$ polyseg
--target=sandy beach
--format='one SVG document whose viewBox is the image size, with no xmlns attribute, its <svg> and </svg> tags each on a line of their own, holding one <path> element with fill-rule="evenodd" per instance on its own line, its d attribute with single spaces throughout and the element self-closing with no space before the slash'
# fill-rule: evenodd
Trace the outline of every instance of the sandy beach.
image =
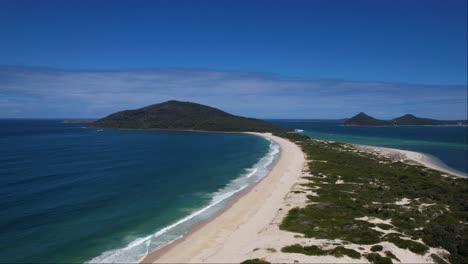
<svg viewBox="0 0 468 264">
<path fill-rule="evenodd" d="M 443 166 L 437 162 L 430 156 L 422 153 L 411 151 L 397 149 L 391 148 L 370 146 L 364 145 L 353 145 L 362 150 L 374 153 L 391 158 L 398 160 L 407 161 L 411 161 L 417 164 L 455 176 L 462 177 L 467 177 L 467 175 L 457 171 L 449 169 Z"/>
<path fill-rule="evenodd" d="M 141 262 L 146 263 L 239 263 L 245 260 L 259 258 L 274 263 L 358 263 L 368 262 L 365 258 L 355 259 L 345 256 L 338 258 L 330 255 L 322 256 L 310 256 L 302 254 L 281 252 L 281 248 L 292 244 L 315 245 L 326 248 L 336 241 L 329 240 L 308 238 L 296 233 L 280 230 L 279 225 L 290 209 L 297 207 L 303 207 L 310 203 L 305 195 L 316 195 L 312 190 L 304 188 L 301 184 L 308 182 L 301 176 L 310 176 L 304 166 L 307 160 L 299 146 L 286 139 L 280 138 L 269 134 L 251 133 L 270 139 L 280 145 L 281 151 L 280 156 L 275 165 L 268 175 L 258 183 L 235 198 L 226 208 L 211 219 L 195 227 L 182 238 L 160 249 L 149 253 Z M 444 171 L 444 169 L 431 162 L 430 158 L 421 153 L 385 148 L 357 145 L 353 145 L 363 151 L 370 152 L 400 160 L 411 161 L 438 170 Z M 399 248 L 390 243 L 382 242 L 384 248 L 393 252 L 402 262 L 413 263 L 427 263 L 433 261 L 427 255 L 418 255 L 408 250 Z M 357 250 L 362 247 L 369 252 L 370 245 L 347 244 L 348 248 Z M 384 220 L 373 218 L 364 219 L 366 221 L 379 223 Z M 430 248 L 430 253 L 445 253 L 440 249 Z"/>
<path fill-rule="evenodd" d="M 289 209 L 285 202 L 285 198 L 301 176 L 305 160 L 304 155 L 300 148 L 288 140 L 267 134 L 252 133 L 272 140 L 279 144 L 281 149 L 281 154 L 274 167 L 266 177 L 242 196 L 226 210 L 207 223 L 194 230 L 182 240 L 162 249 L 162 253 L 156 259 L 146 258 L 142 262 L 153 261 L 163 263 L 209 262 L 214 263 L 237 263 L 253 257 L 259 248 L 269 248 L 271 243 L 277 243 L 277 240 L 288 239 L 280 236 L 276 237 L 264 236 L 269 227 L 279 230 L 277 221 L 278 214 Z"/>
</svg>

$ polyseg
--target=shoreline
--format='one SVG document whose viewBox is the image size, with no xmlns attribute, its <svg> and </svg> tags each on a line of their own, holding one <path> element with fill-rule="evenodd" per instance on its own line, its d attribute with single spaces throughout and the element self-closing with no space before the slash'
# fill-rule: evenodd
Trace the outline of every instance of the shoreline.
<svg viewBox="0 0 468 264">
<path fill-rule="evenodd" d="M 257 185 L 265 179 L 270 173 L 276 165 L 282 154 L 281 147 L 278 156 L 279 157 L 272 162 L 270 172 L 258 181 L 251 185 L 234 194 L 229 200 L 223 208 L 205 220 L 192 226 L 187 233 L 180 237 L 172 241 L 167 244 L 160 247 L 149 252 L 143 257 L 137 263 L 153 263 L 157 261 L 160 257 L 173 248 L 187 239 L 190 235 L 199 230 L 209 223 L 209 222 L 218 217 L 233 206 L 240 198 L 249 192 Z M 252 132 L 241 132 L 240 133 L 251 134 L 270 140 L 279 145 L 277 142 L 270 138 L 259 134 L 262 133 Z M 200 132 L 202 133 L 211 131 L 186 131 L 189 132 Z M 214 132 L 217 133 L 239 133 L 239 132 Z"/>
<path fill-rule="evenodd" d="M 282 153 L 279 145 L 275 140 L 271 140 L 268 136 L 264 136 L 254 132 L 244 132 L 235 134 L 246 134 L 256 138 L 261 137 L 261 140 L 268 141 L 270 145 L 266 154 L 260 158 L 257 162 L 247 169 L 245 174 L 241 174 L 240 177 L 236 178 L 229 183 L 226 188 L 230 186 L 234 181 L 234 187 L 229 188 L 225 193 L 221 193 L 220 198 L 215 200 L 213 196 L 212 201 L 207 205 L 192 212 L 188 215 L 166 226 L 155 233 L 142 237 L 137 238 L 125 247 L 118 248 L 106 251 L 84 263 L 89 263 L 122 261 L 119 256 L 131 255 L 137 251 L 127 252 L 136 246 L 146 244 L 146 250 L 136 255 L 130 260 L 125 260 L 135 263 L 147 262 L 155 258 L 154 252 L 163 250 L 178 243 L 195 230 L 199 228 L 220 214 L 228 208 L 240 197 L 264 179 L 275 166 Z M 178 233 L 177 238 L 173 238 L 166 240 L 158 247 L 149 249 L 149 243 L 154 242 L 152 238 L 162 235 L 167 231 L 173 229 L 199 215 L 205 212 L 206 211 L 209 213 L 201 219 L 188 225 L 186 230 Z M 218 207 L 213 210 L 211 207 Z M 221 206 L 217 205 L 221 203 Z"/>
<path fill-rule="evenodd" d="M 162 256 L 170 250 L 177 246 L 179 244 L 186 240 L 189 236 L 202 228 L 208 224 L 209 222 L 218 217 L 230 208 L 244 195 L 250 191 L 254 187 L 264 179 L 261 179 L 260 181 L 240 191 L 233 196 L 223 208 L 207 219 L 203 221 L 192 226 L 187 233 L 171 242 L 159 248 L 153 250 L 149 252 L 137 262 L 139 263 L 154 263 Z"/>
<path fill-rule="evenodd" d="M 250 258 L 249 254 L 257 248 L 258 241 L 253 236 L 259 236 L 263 229 L 273 225 L 278 228 L 276 223 L 272 223 L 282 209 L 284 197 L 290 192 L 301 176 L 305 161 L 304 154 L 299 146 L 288 140 L 265 133 L 245 132 L 254 135 L 263 137 L 273 141 L 280 146 L 280 154 L 269 173 L 255 184 L 243 190 L 233 197 L 223 209 L 205 221 L 196 225 L 186 234 L 181 238 L 156 250 L 150 252 L 140 260 L 140 263 L 150 263 L 154 262 L 171 263 L 204 262 L 241 262 Z"/>
<path fill-rule="evenodd" d="M 304 207 L 309 203 L 303 194 L 305 190 L 300 186 L 302 182 L 301 177 L 308 175 L 304 170 L 307 160 L 301 148 L 291 141 L 268 134 L 245 132 L 272 140 L 280 146 L 281 151 L 270 172 L 259 181 L 236 194 L 220 211 L 204 221 L 195 225 L 182 237 L 162 247 L 152 251 L 140 259 L 139 263 L 238 263 L 250 259 L 267 259 L 273 263 L 298 261 L 302 262 L 347 263 L 362 262 L 362 258 L 358 260 L 346 257 L 338 258 L 330 255 L 322 256 L 309 256 L 301 254 L 284 253 L 277 250 L 284 246 L 307 240 L 307 243 L 319 244 L 323 242 L 319 239 L 312 239 L 298 238 L 296 233 L 280 230 L 279 225 L 290 209 L 297 207 Z M 384 156 L 404 162 L 410 162 L 459 177 L 467 178 L 462 174 L 448 170 L 440 165 L 430 156 L 422 153 L 390 148 L 350 144 L 364 151 Z M 294 171 L 288 170 L 290 163 L 295 163 L 295 175 L 284 180 L 285 175 Z M 416 256 L 399 251 L 404 259 L 411 260 L 421 260 Z M 288 155 L 288 148 L 293 146 L 300 153 L 300 157 Z M 352 243 L 351 248 L 358 247 Z M 397 247 L 392 250 L 398 252 Z M 281 191 L 275 191 L 279 187 Z M 287 143 L 288 147 L 283 147 Z"/>
<path fill-rule="evenodd" d="M 393 148 L 382 147 L 365 145 L 355 144 L 350 144 L 360 149 L 371 152 L 376 153 L 379 155 L 401 160 L 409 160 L 419 165 L 445 173 L 458 177 L 466 178 L 468 175 L 456 170 L 449 168 L 444 164 L 440 164 L 440 162 L 431 156 L 427 154 L 419 152 L 404 150 Z"/>
<path fill-rule="evenodd" d="M 93 129 L 102 129 L 122 131 L 150 131 L 171 132 L 185 132 L 206 133 L 225 133 L 230 134 L 234 133 L 236 134 L 243 133 L 260 135 L 261 134 L 267 134 L 272 132 L 267 132 L 245 131 L 240 131 L 234 130 L 230 131 L 214 130 L 209 130 L 187 129 L 183 129 L 167 128 L 169 129 L 161 128 L 146 128 L 142 129 L 138 128 L 119 128 L 97 127 L 93 127 L 88 125 L 86 128 Z M 288 134 L 289 133 L 294 133 L 293 129 L 286 128 Z"/>
</svg>

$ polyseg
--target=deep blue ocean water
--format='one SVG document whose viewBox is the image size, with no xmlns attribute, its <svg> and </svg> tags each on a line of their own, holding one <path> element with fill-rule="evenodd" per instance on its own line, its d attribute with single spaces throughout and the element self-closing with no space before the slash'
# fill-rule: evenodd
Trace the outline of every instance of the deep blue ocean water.
<svg viewBox="0 0 468 264">
<path fill-rule="evenodd" d="M 0 262 L 35 262 L 134 261 L 147 251 L 158 247 L 183 235 L 192 225 L 205 219 L 221 208 L 233 194 L 265 176 L 277 153 L 277 146 L 262 138 L 245 134 L 99 130 L 85 128 L 83 124 L 64 124 L 59 120 L 0 120 Z"/>
<path fill-rule="evenodd" d="M 282 120 L 271 120 L 275 123 L 286 126 L 291 128 L 303 130 L 303 134 L 310 136 L 317 139 L 367 145 L 380 146 L 420 152 L 428 154 L 436 158 L 450 168 L 467 174 L 468 170 L 468 127 L 464 126 L 407 126 L 385 127 L 351 127 L 343 126 L 343 122 L 321 121 L 304 121 Z"/>
</svg>

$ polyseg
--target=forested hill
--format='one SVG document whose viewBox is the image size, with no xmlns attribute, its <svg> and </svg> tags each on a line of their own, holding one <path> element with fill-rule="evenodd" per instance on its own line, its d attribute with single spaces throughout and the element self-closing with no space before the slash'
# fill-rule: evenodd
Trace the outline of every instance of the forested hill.
<svg viewBox="0 0 468 264">
<path fill-rule="evenodd" d="M 407 114 L 400 117 L 391 120 L 391 122 L 395 125 L 450 125 L 467 124 L 467 120 L 438 120 L 427 118 L 422 118 L 409 114 Z"/>
<path fill-rule="evenodd" d="M 282 133 L 291 131 L 290 129 L 272 124 L 263 120 L 236 116 L 215 108 L 191 102 L 182 102 L 173 100 L 133 110 L 127 110 L 115 113 L 91 123 L 89 127 L 100 128 L 133 129 L 156 129 L 179 130 L 214 131 L 235 132 L 247 131 L 262 132 L 278 132 Z"/>
<path fill-rule="evenodd" d="M 392 126 L 391 122 L 374 118 L 368 115 L 363 112 L 362 112 L 347 120 L 343 123 L 347 126 Z"/>
</svg>

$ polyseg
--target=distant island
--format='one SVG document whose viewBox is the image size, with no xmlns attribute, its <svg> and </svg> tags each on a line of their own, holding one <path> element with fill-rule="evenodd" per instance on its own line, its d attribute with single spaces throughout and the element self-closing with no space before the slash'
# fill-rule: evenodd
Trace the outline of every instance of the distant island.
<svg viewBox="0 0 468 264">
<path fill-rule="evenodd" d="M 62 123 L 91 123 L 97 120 L 95 119 L 66 119 L 62 121 L 64 122 Z"/>
<path fill-rule="evenodd" d="M 427 118 L 422 118 L 409 114 L 404 115 L 400 117 L 389 120 L 379 120 L 362 112 L 349 119 L 347 119 L 344 123 L 345 126 L 397 126 L 420 125 L 467 125 L 467 120 L 439 120 Z"/>
<path fill-rule="evenodd" d="M 131 129 L 150 129 L 173 130 L 215 131 L 228 132 L 241 132 L 245 131 L 283 133 L 293 131 L 290 129 L 278 126 L 263 120 L 253 118 L 249 118 L 233 115 L 215 108 L 191 102 L 184 102 L 173 100 L 144 107 L 139 109 L 122 111 L 114 113 L 104 118 L 95 121 L 89 124 L 89 127 L 96 128 Z"/>
<path fill-rule="evenodd" d="M 369 116 L 363 112 L 362 112 L 349 119 L 348 119 L 343 123 L 347 126 L 390 126 L 391 124 L 389 121 L 381 120 Z"/>
</svg>

